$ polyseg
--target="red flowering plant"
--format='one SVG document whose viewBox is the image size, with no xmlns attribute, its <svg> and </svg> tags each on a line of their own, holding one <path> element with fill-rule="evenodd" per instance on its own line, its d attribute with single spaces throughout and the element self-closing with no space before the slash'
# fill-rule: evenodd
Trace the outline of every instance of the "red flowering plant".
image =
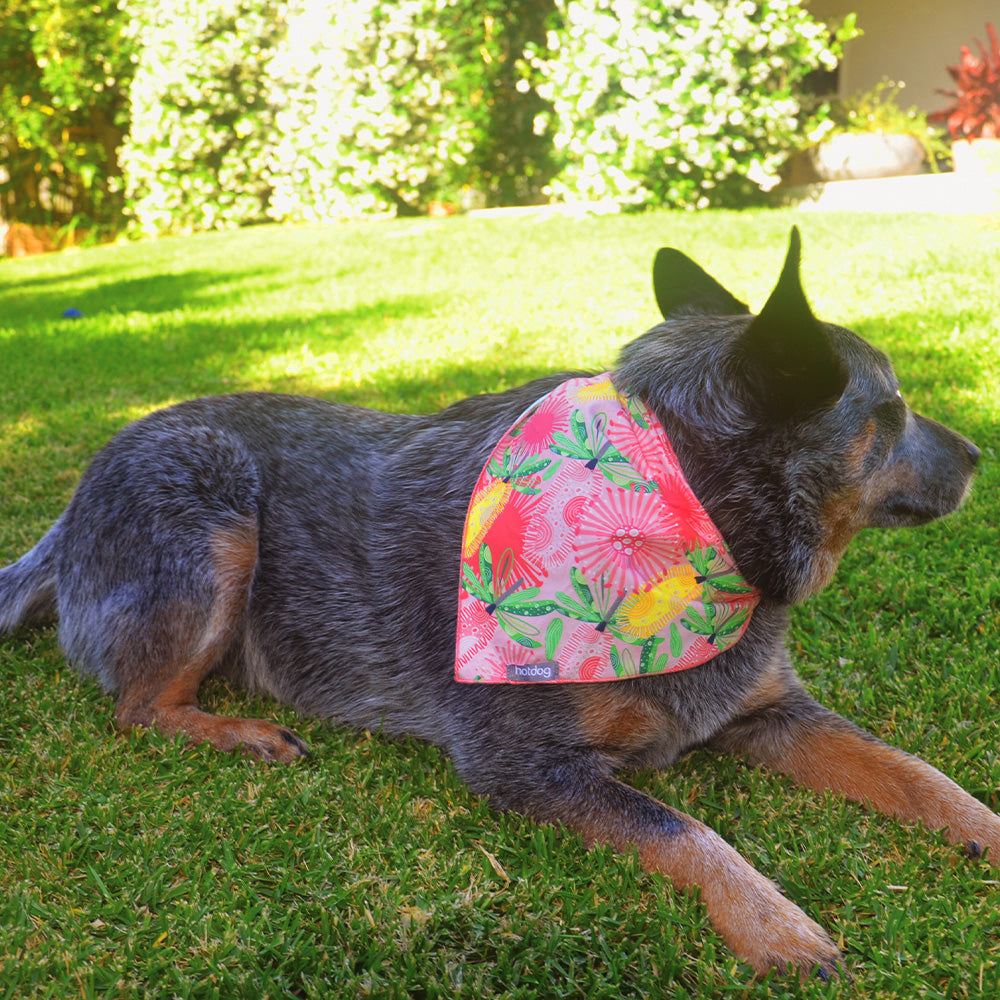
<svg viewBox="0 0 1000 1000">
<path fill-rule="evenodd" d="M 938 92 L 955 99 L 952 106 L 929 115 L 928 120 L 934 122 L 945 122 L 953 139 L 994 138 L 1000 136 L 1000 46 L 996 32 L 991 24 L 987 23 L 986 28 L 991 45 L 988 51 L 977 39 L 980 56 L 976 57 L 968 46 L 962 46 L 960 64 L 946 67 L 955 84 L 955 90 L 941 90 Z"/>
</svg>

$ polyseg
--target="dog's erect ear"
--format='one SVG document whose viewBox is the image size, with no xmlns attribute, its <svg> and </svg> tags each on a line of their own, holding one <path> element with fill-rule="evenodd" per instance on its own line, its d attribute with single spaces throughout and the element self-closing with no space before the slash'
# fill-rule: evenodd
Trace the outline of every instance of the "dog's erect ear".
<svg viewBox="0 0 1000 1000">
<path fill-rule="evenodd" d="M 670 319 L 679 314 L 698 315 L 741 315 L 749 312 L 748 307 L 733 296 L 691 259 L 679 251 L 669 248 L 662 248 L 657 252 L 653 266 L 653 282 L 656 299 L 664 319 Z"/>
<path fill-rule="evenodd" d="M 845 387 L 847 378 L 822 323 L 813 315 L 802 288 L 799 273 L 801 242 L 798 228 L 793 226 L 786 258 L 778 282 L 761 311 L 751 322 L 737 346 L 747 376 L 756 389 L 762 402 L 778 415 L 788 415 L 817 407 L 840 397 Z"/>
</svg>

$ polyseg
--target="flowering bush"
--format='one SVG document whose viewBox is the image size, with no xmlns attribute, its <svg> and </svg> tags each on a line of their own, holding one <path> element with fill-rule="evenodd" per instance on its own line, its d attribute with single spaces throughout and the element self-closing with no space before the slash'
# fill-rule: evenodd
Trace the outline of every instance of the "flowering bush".
<svg viewBox="0 0 1000 1000">
<path fill-rule="evenodd" d="M 549 38 L 549 52 L 536 52 L 533 62 L 547 82 L 539 91 L 552 102 L 556 147 L 565 165 L 551 187 L 555 195 L 568 198 L 611 198 L 634 206 L 653 203 L 687 207 L 744 203 L 763 187 L 777 182 L 777 170 L 793 147 L 802 107 L 800 96 L 803 78 L 815 68 L 835 68 L 843 42 L 851 33 L 851 24 L 830 39 L 828 28 L 790 0 L 556 0 L 563 26 Z"/>
<path fill-rule="evenodd" d="M 132 46 L 122 31 L 127 18 L 115 0 L 0 0 L 0 218 L 37 225 L 76 226 L 99 230 L 117 225 L 122 207 L 121 186 L 114 152 L 127 125 L 127 90 L 132 71 Z"/>
<path fill-rule="evenodd" d="M 273 69 L 285 92 L 285 102 L 278 116 L 280 136 L 267 172 L 274 188 L 269 211 L 275 217 L 329 218 L 371 211 L 412 211 L 420 207 L 464 165 L 473 145 L 471 124 L 458 111 L 459 95 L 446 84 L 450 60 L 448 44 L 435 21 L 434 0 L 350 0 L 339 3 L 328 0 L 299 0 Z"/>
<path fill-rule="evenodd" d="M 459 0 L 180 0 L 166 7 L 153 0 L 138 0 L 134 30 L 144 45 L 131 93 L 133 125 L 122 156 L 134 218 L 142 230 L 222 227 L 261 218 L 321 220 L 374 212 L 411 212 L 423 209 L 432 197 L 453 196 L 464 184 L 502 193 L 512 178 L 528 178 L 545 158 L 529 149 L 539 141 L 529 128 L 523 146 L 503 123 L 503 114 L 532 100 L 519 84 L 518 37 L 531 24 L 539 3 Z"/>
<path fill-rule="evenodd" d="M 278 140 L 277 114 L 281 99 L 270 69 L 288 17 L 289 0 L 176 0 L 167 6 L 155 0 L 133 0 L 131 30 L 142 49 L 131 87 L 131 129 L 120 153 L 128 199 L 136 226 L 143 232 L 178 231 L 224 227 L 265 218 L 270 194 L 268 166 L 272 150 Z"/>
</svg>

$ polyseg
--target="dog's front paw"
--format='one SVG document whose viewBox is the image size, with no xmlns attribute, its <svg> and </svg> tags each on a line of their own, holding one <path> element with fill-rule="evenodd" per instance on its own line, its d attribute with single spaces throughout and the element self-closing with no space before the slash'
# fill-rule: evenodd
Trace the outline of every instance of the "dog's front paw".
<svg viewBox="0 0 1000 1000">
<path fill-rule="evenodd" d="M 824 980 L 846 976 L 846 969 L 839 950 L 823 929 L 790 900 L 783 896 L 774 884 L 748 866 L 732 881 L 702 887 L 702 895 L 708 905 L 710 920 L 737 957 L 750 964 L 757 975 L 762 976 L 773 970 L 783 973 L 793 970 L 804 979 L 816 977 Z"/>
<path fill-rule="evenodd" d="M 816 977 L 825 980 L 847 975 L 842 956 L 833 942 L 822 928 L 793 903 L 779 894 L 780 903 L 768 918 L 764 919 L 749 943 L 750 954 L 746 956 L 757 975 L 763 975 L 773 968 L 782 973 L 794 970 L 803 979 Z"/>
<path fill-rule="evenodd" d="M 939 809 L 939 815 L 931 816 L 929 822 L 924 816 L 920 816 L 928 825 L 944 827 L 947 839 L 960 847 L 970 859 L 984 859 L 986 863 L 994 867 L 1000 867 L 1000 816 L 957 786 L 947 782 L 954 790 L 952 796 L 946 802 L 947 808 Z"/>
</svg>

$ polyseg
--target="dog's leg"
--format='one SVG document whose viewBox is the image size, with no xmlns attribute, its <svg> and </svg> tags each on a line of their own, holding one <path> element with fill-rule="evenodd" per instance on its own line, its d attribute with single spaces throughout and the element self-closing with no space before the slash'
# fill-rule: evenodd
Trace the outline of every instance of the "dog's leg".
<svg viewBox="0 0 1000 1000">
<path fill-rule="evenodd" d="M 287 761 L 305 755 L 305 746 L 290 732 L 266 721 L 219 718 L 198 709 L 197 694 L 204 676 L 230 659 L 237 665 L 246 630 L 249 603 L 258 568 L 262 485 L 258 465 L 239 435 L 215 425 L 219 403 L 203 400 L 190 415 L 181 408 L 158 413 L 125 429 L 94 458 L 61 520 L 54 559 L 60 640 L 69 662 L 118 695 L 116 718 L 120 726 L 151 726 L 226 750 L 238 749 L 260 758 Z"/>
<path fill-rule="evenodd" d="M 920 821 L 929 828 L 943 830 L 950 841 L 963 845 L 973 857 L 988 851 L 988 860 L 1000 865 L 1000 817 L 930 765 L 920 759 L 893 748 L 812 700 L 803 691 L 792 688 L 782 699 L 751 712 L 733 724 L 711 742 L 712 748 L 745 756 L 750 762 L 787 774 L 800 783 L 816 790 L 828 789 L 905 821 Z"/>
<path fill-rule="evenodd" d="M 698 889 L 713 926 L 736 956 L 751 965 L 757 974 L 794 967 L 804 976 L 815 975 L 825 978 L 838 973 L 840 954 L 821 927 L 782 894 L 774 884 L 758 872 L 715 832 L 696 820 L 665 805 L 581 762 L 544 768 L 543 782 L 529 800 L 495 798 L 496 804 L 516 809 L 544 822 L 560 822 L 581 834 L 588 845 L 607 844 L 622 852 L 635 848 L 645 870 L 660 873 L 679 889 Z"/>
<path fill-rule="evenodd" d="M 223 751 L 237 750 L 261 759 L 288 762 L 309 754 L 305 744 L 292 732 L 265 720 L 219 717 L 198 709 L 198 687 L 229 647 L 244 615 L 257 558 L 257 528 L 255 519 L 247 519 L 240 525 L 215 529 L 210 540 L 211 572 L 214 594 L 208 614 L 195 623 L 196 614 L 177 600 L 155 616 L 146 615 L 146 633 L 140 643 L 126 633 L 118 639 L 114 671 L 120 690 L 115 720 L 123 727 L 152 726 L 168 734 L 181 733 L 194 743 L 206 742 Z"/>
</svg>

